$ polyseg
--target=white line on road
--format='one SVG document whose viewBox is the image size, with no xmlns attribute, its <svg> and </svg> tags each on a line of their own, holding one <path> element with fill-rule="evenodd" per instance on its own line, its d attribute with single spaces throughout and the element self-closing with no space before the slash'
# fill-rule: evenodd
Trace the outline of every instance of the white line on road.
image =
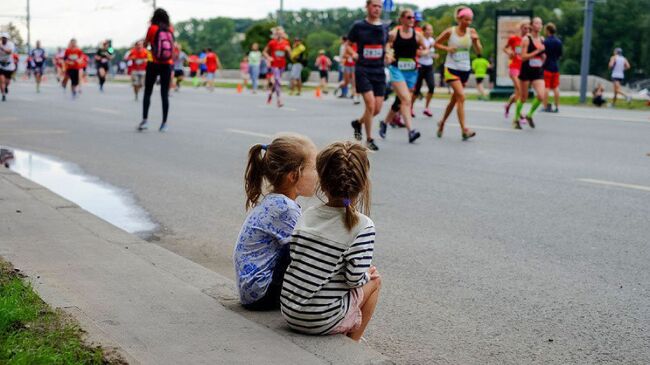
<svg viewBox="0 0 650 365">
<path fill-rule="evenodd" d="M 271 135 L 254 132 L 243 130 L 236 129 L 232 129 L 228 128 L 230 129 L 226 129 L 227 132 L 232 133 L 245 135 L 258 137 L 267 138 L 272 138 L 273 136 Z"/>
<path fill-rule="evenodd" d="M 122 114 L 118 111 L 110 109 L 100 108 L 95 107 L 91 109 L 98 112 L 100 112 L 115 115 L 119 115 Z"/>
<path fill-rule="evenodd" d="M 580 178 L 582 179 L 578 179 L 578 181 L 595 184 L 619 187 L 638 190 L 650 192 L 650 186 L 637 185 L 631 184 L 621 183 L 608 181 L 592 179 L 584 178 Z"/>
</svg>

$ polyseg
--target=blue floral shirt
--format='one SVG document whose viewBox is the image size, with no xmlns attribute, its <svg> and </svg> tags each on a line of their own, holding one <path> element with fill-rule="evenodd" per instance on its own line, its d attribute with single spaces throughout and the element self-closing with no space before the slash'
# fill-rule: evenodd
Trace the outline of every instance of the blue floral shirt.
<svg viewBox="0 0 650 365">
<path fill-rule="evenodd" d="M 269 194 L 255 207 L 251 210 L 240 232 L 234 252 L 234 263 L 241 304 L 251 304 L 264 296 L 272 280 L 273 272 L 278 259 L 288 248 L 287 244 L 295 226 L 301 214 L 301 207 L 293 200 L 281 194 Z"/>
</svg>

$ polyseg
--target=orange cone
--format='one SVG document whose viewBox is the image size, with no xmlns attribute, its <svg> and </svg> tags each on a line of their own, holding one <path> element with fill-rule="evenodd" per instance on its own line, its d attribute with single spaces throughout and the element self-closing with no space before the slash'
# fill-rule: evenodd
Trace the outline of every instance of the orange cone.
<svg viewBox="0 0 650 365">
<path fill-rule="evenodd" d="M 242 84 L 237 84 L 237 93 L 241 94 L 243 92 L 243 88 Z"/>
<path fill-rule="evenodd" d="M 315 91 L 315 94 L 316 98 L 321 98 L 321 88 L 319 87 L 317 87 Z"/>
</svg>

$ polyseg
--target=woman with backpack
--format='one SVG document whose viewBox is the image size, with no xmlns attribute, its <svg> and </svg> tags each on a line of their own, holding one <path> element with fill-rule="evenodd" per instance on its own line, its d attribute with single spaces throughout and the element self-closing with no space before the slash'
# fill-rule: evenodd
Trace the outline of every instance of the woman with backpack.
<svg viewBox="0 0 650 365">
<path fill-rule="evenodd" d="M 160 78 L 163 117 L 162 122 L 159 128 L 160 133 L 166 131 L 166 127 L 169 105 L 169 100 L 168 96 L 172 72 L 174 45 L 174 30 L 170 22 L 167 12 L 163 8 L 159 8 L 154 11 L 145 40 L 145 47 L 151 45 L 151 59 L 147 64 L 145 80 L 145 87 L 143 103 L 143 118 L 137 129 L 140 131 L 147 129 L 148 117 L 151 96 L 156 79 Z"/>
</svg>

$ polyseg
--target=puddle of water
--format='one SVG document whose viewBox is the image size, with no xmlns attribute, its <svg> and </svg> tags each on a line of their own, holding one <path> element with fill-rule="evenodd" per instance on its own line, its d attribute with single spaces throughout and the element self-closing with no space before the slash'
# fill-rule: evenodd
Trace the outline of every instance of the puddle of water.
<svg viewBox="0 0 650 365">
<path fill-rule="evenodd" d="M 28 179 L 43 186 L 66 199 L 75 203 L 85 210 L 118 227 L 130 233 L 143 233 L 152 231 L 157 227 L 148 217 L 147 213 L 140 207 L 135 204 L 135 200 L 127 193 L 102 181 L 95 177 L 84 175 L 80 168 L 72 164 L 59 161 L 46 156 L 24 151 L 13 149 L 13 159 L 9 161 L 10 169 Z"/>
</svg>

